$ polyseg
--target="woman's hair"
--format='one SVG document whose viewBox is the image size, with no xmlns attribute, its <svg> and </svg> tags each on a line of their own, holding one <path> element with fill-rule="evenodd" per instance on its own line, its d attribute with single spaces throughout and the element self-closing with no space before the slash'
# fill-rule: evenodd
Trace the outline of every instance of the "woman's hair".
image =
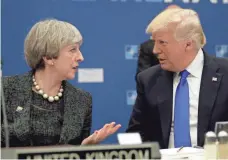
<svg viewBox="0 0 228 160">
<path fill-rule="evenodd" d="M 64 47 L 68 45 L 73 45 L 71 44 L 79 43 L 80 46 L 82 42 L 82 38 L 81 34 L 77 28 L 71 24 L 67 22 L 62 21 L 55 19 L 48 19 L 39 22 L 34 25 L 29 32 L 25 39 L 24 46 L 24 52 L 26 61 L 29 66 L 33 69 L 41 69 L 45 67 L 43 59 L 43 57 L 52 58 L 57 58 L 59 55 L 60 50 Z"/>
</svg>

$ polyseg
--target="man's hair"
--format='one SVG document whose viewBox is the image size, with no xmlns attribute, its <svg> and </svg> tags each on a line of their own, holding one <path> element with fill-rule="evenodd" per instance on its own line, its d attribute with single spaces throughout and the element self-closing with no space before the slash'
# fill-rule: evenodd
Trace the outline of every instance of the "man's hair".
<svg viewBox="0 0 228 160">
<path fill-rule="evenodd" d="M 162 12 L 154 18 L 148 26 L 146 30 L 147 33 L 151 33 L 152 34 L 160 30 L 166 29 L 169 30 L 173 30 L 174 36 L 174 37 L 177 41 L 188 40 L 192 40 L 195 42 L 197 49 L 202 48 L 206 43 L 206 38 L 201 25 L 198 14 L 193 10 L 189 9 L 175 8 L 171 9 L 167 9 Z"/>
</svg>

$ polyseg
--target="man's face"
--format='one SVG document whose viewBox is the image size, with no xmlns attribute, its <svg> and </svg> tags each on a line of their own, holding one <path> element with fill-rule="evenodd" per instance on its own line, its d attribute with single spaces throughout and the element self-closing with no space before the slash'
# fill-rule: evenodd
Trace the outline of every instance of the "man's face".
<svg viewBox="0 0 228 160">
<path fill-rule="evenodd" d="M 178 72 L 182 70 L 182 65 L 186 54 L 185 53 L 185 42 L 181 41 L 179 42 L 174 38 L 174 34 L 172 30 L 160 30 L 154 33 L 153 34 L 153 39 L 155 43 L 153 51 L 153 53 L 157 54 L 157 56 L 158 58 L 162 69 L 175 72 Z"/>
</svg>

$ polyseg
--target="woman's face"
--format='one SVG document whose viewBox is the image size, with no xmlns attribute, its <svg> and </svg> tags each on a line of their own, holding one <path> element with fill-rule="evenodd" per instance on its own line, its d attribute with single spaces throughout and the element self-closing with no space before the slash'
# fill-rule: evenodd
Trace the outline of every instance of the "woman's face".
<svg viewBox="0 0 228 160">
<path fill-rule="evenodd" d="M 59 55 L 57 59 L 54 59 L 54 70 L 65 80 L 69 79 L 73 79 L 75 78 L 75 74 L 78 68 L 79 64 L 80 61 L 81 63 L 84 59 L 80 50 L 80 47 L 78 43 L 77 43 L 63 47 L 60 51 Z"/>
</svg>

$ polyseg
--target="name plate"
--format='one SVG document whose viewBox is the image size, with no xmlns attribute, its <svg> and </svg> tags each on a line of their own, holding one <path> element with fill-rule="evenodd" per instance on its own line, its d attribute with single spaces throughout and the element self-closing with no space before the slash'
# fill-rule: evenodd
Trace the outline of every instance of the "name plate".
<svg viewBox="0 0 228 160">
<path fill-rule="evenodd" d="M 25 159 L 30 160 L 37 159 L 41 160 L 46 159 L 58 160 L 63 159 L 99 159 L 160 159 L 161 157 L 158 143 L 145 143 L 147 144 L 129 145 L 104 145 L 82 146 L 67 146 L 36 147 L 16 148 L 2 149 L 2 159 Z"/>
</svg>

